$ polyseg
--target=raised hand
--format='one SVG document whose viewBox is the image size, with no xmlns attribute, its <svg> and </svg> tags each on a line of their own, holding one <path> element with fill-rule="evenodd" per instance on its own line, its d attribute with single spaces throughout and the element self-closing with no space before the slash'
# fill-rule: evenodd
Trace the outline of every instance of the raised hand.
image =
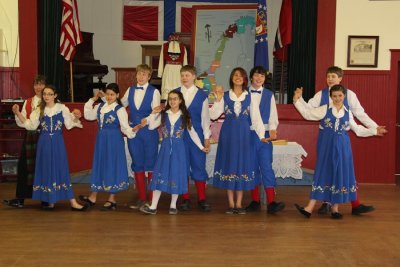
<svg viewBox="0 0 400 267">
<path fill-rule="evenodd" d="M 163 106 L 160 105 L 158 106 L 154 108 L 153 107 L 152 114 L 156 114 L 159 113 L 163 110 Z"/>
<path fill-rule="evenodd" d="M 377 129 L 377 134 L 378 136 L 382 136 L 388 132 L 386 129 L 386 126 L 378 126 Z"/>
<path fill-rule="evenodd" d="M 224 94 L 224 90 L 222 86 L 221 85 L 217 85 L 214 92 L 213 93 L 216 99 L 216 102 L 220 102 Z"/>
<path fill-rule="evenodd" d="M 72 113 L 76 119 L 80 119 L 82 116 L 82 114 L 80 110 L 78 109 L 74 109 L 72 112 Z"/>
<path fill-rule="evenodd" d="M 95 103 L 99 98 L 101 98 L 105 95 L 103 91 L 102 90 L 98 90 L 95 96 L 93 97 L 92 98 L 92 99 Z"/>
<path fill-rule="evenodd" d="M 296 88 L 296 90 L 294 92 L 293 98 L 293 102 L 295 102 L 302 97 L 303 89 L 303 87 L 299 87 L 301 88 Z"/>
<path fill-rule="evenodd" d="M 16 114 L 20 113 L 19 109 L 19 105 L 18 104 L 14 104 L 12 107 L 12 110 L 14 114 Z"/>
</svg>

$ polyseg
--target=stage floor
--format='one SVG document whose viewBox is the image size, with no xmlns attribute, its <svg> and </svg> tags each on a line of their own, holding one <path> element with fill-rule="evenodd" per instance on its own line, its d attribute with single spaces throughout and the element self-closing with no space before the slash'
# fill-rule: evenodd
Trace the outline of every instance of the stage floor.
<svg viewBox="0 0 400 267">
<path fill-rule="evenodd" d="M 342 205 L 343 220 L 333 220 L 329 217 L 315 214 L 309 219 L 305 219 L 293 207 L 293 203 L 307 204 L 310 186 L 278 186 L 277 200 L 286 202 L 285 210 L 275 215 L 267 215 L 264 206 L 262 211 L 245 215 L 226 215 L 227 201 L 225 191 L 209 187 L 207 192 L 208 200 L 212 205 L 212 210 L 209 214 L 198 211 L 195 206 L 193 210 L 186 213 L 180 212 L 177 216 L 168 215 L 169 195 L 162 195 L 157 216 L 147 215 L 128 209 L 127 204 L 135 199 L 136 194 L 132 188 L 118 195 L 118 211 L 104 212 L 98 210 L 106 199 L 106 194 L 100 194 L 97 204 L 87 213 L 71 212 L 67 202 L 58 203 L 55 210 L 51 212 L 41 211 L 38 202 L 27 200 L 25 208 L 20 210 L 0 205 L 0 266 L 192 266 L 369 266 L 400 266 L 400 187 L 392 185 L 360 185 L 360 198 L 363 204 L 373 204 L 377 211 L 361 216 L 352 216 L 350 204 Z M 0 183 L 0 199 L 13 197 L 15 192 L 15 183 Z M 74 184 L 75 195 L 86 194 L 88 190 L 88 184 Z M 247 194 L 244 203 L 249 203 L 249 194 Z M 192 194 L 192 204 L 195 198 Z"/>
</svg>

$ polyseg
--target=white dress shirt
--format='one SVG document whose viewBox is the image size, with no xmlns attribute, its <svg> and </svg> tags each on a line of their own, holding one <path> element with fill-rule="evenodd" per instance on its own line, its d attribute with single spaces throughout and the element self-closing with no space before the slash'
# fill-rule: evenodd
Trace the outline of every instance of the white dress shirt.
<svg viewBox="0 0 400 267">
<path fill-rule="evenodd" d="M 329 104 L 329 109 L 332 109 L 332 114 L 336 119 L 335 124 L 335 131 L 337 131 L 339 126 L 339 119 L 345 115 L 345 111 L 349 111 L 349 126 L 346 130 L 350 129 L 354 131 L 357 136 L 364 137 L 372 136 L 377 134 L 377 128 L 366 128 L 362 125 L 358 125 L 354 120 L 352 112 L 347 110 L 347 109 L 343 104 L 341 109 L 337 110 L 332 104 Z M 324 118 L 327 112 L 327 105 L 322 106 L 314 108 L 307 107 L 307 104 L 301 101 L 296 101 L 294 104 L 296 108 L 300 113 L 306 120 L 312 120 L 316 121 L 320 120 Z"/>
<path fill-rule="evenodd" d="M 83 127 L 80 121 L 74 122 L 75 117 L 65 105 L 60 103 L 54 103 L 56 104 L 52 107 L 48 107 L 46 106 L 44 110 L 44 115 L 51 117 L 60 113 L 61 112 L 64 119 L 64 124 L 65 126 L 68 130 L 74 127 L 83 128 Z M 36 130 L 38 127 L 40 123 L 40 110 L 41 109 L 37 108 L 34 113 L 33 111 L 29 119 L 27 119 L 24 123 L 24 127 L 28 130 Z"/>
<path fill-rule="evenodd" d="M 278 115 L 275 99 L 274 95 L 273 94 L 271 98 L 270 109 L 270 114 L 268 123 L 264 125 L 266 131 L 272 130 L 276 130 L 279 124 Z M 262 87 L 255 89 L 254 87 L 250 86 L 249 90 L 254 90 L 260 92 L 260 93 L 251 92 L 252 101 L 254 101 L 254 105 L 258 106 L 259 107 L 261 102 L 262 92 L 263 90 L 267 90 Z"/>
<path fill-rule="evenodd" d="M 36 109 L 39 109 L 39 105 L 41 101 L 41 97 L 39 97 L 35 95 L 32 99 L 31 106 L 31 116 L 33 112 L 35 112 Z M 22 116 L 26 119 L 30 119 L 26 117 L 27 115 L 26 107 L 27 103 L 27 102 L 25 99 L 21 112 Z M 15 115 L 15 120 L 17 125 L 22 128 L 25 128 L 24 123 L 22 123 L 19 119 L 17 115 Z"/>
<path fill-rule="evenodd" d="M 177 121 L 182 114 L 181 110 L 175 113 L 173 112 L 170 109 L 166 111 L 169 120 L 171 124 L 171 130 L 170 134 L 172 137 L 174 129 L 174 126 Z M 198 146 L 200 150 L 204 149 L 204 148 L 198 135 L 193 126 L 191 129 L 187 129 L 190 136 L 193 142 Z M 159 116 L 154 116 L 149 122 L 149 129 L 154 129 L 161 125 L 161 115 Z"/>
<path fill-rule="evenodd" d="M 251 97 L 250 108 L 250 113 L 251 123 L 260 139 L 260 140 L 265 137 L 265 129 L 259 110 L 258 106 Z M 241 102 L 245 100 L 246 97 L 249 93 L 245 90 L 238 98 L 232 90 L 229 90 L 229 97 L 234 103 L 234 111 L 237 117 L 242 110 Z M 214 120 L 219 118 L 224 111 L 224 96 L 219 102 L 214 102 L 213 106 L 209 109 L 210 117 Z"/>
<path fill-rule="evenodd" d="M 347 89 L 347 97 L 350 110 L 359 121 L 368 128 L 377 128 L 378 126 L 365 112 L 363 107 L 361 105 L 355 93 L 349 89 Z M 321 100 L 322 95 L 322 91 L 318 91 L 314 96 L 314 97 L 309 100 L 308 103 L 302 98 L 299 99 L 306 107 L 313 108 L 319 107 Z M 331 105 L 332 101 L 332 100 L 329 96 L 329 102 Z"/>
<path fill-rule="evenodd" d="M 149 83 L 145 83 L 147 84 L 141 85 L 137 84 L 137 87 L 143 87 L 143 90 L 136 90 L 134 96 L 134 100 L 135 106 L 138 110 L 140 108 L 144 98 L 146 92 L 149 85 Z M 153 109 L 158 106 L 160 105 L 161 97 L 159 91 L 156 89 L 154 92 L 152 100 L 151 107 Z M 128 107 L 129 106 L 129 102 L 128 98 L 130 90 L 130 88 L 128 88 L 121 100 L 121 102 L 124 107 Z M 155 116 L 154 114 L 150 114 L 149 116 L 145 118 L 148 122 L 149 121 L 151 116 Z"/>
<path fill-rule="evenodd" d="M 117 114 L 120 125 L 120 128 L 123 133 L 129 138 L 134 138 L 137 134 L 133 132 L 131 127 L 129 126 L 128 115 L 125 109 L 126 108 L 121 108 L 116 112 Z M 93 107 L 94 102 L 91 98 L 85 103 L 84 108 L 84 118 L 87 120 L 92 121 L 97 119 L 97 114 L 100 104 L 97 104 L 97 105 Z M 118 105 L 117 102 L 112 102 L 114 103 L 109 104 L 106 102 L 103 106 L 100 111 L 100 125 L 104 124 L 103 123 L 104 115 L 105 114 L 115 109 L 116 106 Z"/>
<path fill-rule="evenodd" d="M 205 139 L 209 139 L 211 135 L 210 126 L 211 125 L 210 118 L 208 102 L 208 99 L 206 98 L 203 103 L 202 107 L 201 116 L 201 123 L 203 131 L 203 134 Z M 197 93 L 198 89 L 195 85 L 193 85 L 189 88 L 187 88 L 183 86 L 181 86 L 181 91 L 183 95 L 187 109 L 190 106 L 194 98 Z"/>
</svg>

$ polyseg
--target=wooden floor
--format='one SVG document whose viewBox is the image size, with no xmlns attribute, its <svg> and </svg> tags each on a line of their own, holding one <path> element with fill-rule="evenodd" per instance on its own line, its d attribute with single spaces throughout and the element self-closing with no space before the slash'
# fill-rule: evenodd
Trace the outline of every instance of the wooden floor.
<svg viewBox="0 0 400 267">
<path fill-rule="evenodd" d="M 350 205 L 345 205 L 341 208 L 344 218 L 340 221 L 331 220 L 329 216 L 320 216 L 315 214 L 308 220 L 299 215 L 293 207 L 293 203 L 306 204 L 310 190 L 309 186 L 283 186 L 278 188 L 278 198 L 286 202 L 286 210 L 276 215 L 266 215 L 264 206 L 262 212 L 243 215 L 225 215 L 226 199 L 224 191 L 212 188 L 208 188 L 208 197 L 213 206 L 212 213 L 202 213 L 195 209 L 187 213 L 180 213 L 176 216 L 167 215 L 167 211 L 170 199 L 168 195 L 162 195 L 157 216 L 145 215 L 128 209 L 126 204 L 134 199 L 135 192 L 131 189 L 120 194 L 118 210 L 114 212 L 99 212 L 100 203 L 107 197 L 101 194 L 98 204 L 87 213 L 71 212 L 67 202 L 57 204 L 55 212 L 42 211 L 36 202 L 28 200 L 24 209 L 14 209 L 0 205 L 0 266 L 163 266 L 344 266 L 400 266 L 400 187 L 392 185 L 361 185 L 360 196 L 363 203 L 376 205 L 376 212 L 361 216 L 352 216 Z M 13 197 L 15 190 L 15 183 L 0 183 L 0 199 Z M 75 184 L 74 188 L 76 195 L 86 193 L 89 187 L 84 184 Z"/>
</svg>

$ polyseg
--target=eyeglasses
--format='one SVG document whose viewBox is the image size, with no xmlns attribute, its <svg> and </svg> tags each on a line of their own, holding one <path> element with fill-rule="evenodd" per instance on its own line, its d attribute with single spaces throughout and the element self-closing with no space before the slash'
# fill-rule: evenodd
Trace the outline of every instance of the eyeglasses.
<svg viewBox="0 0 400 267">
<path fill-rule="evenodd" d="M 54 96 L 54 93 L 44 93 L 41 95 L 46 96 Z"/>
</svg>

